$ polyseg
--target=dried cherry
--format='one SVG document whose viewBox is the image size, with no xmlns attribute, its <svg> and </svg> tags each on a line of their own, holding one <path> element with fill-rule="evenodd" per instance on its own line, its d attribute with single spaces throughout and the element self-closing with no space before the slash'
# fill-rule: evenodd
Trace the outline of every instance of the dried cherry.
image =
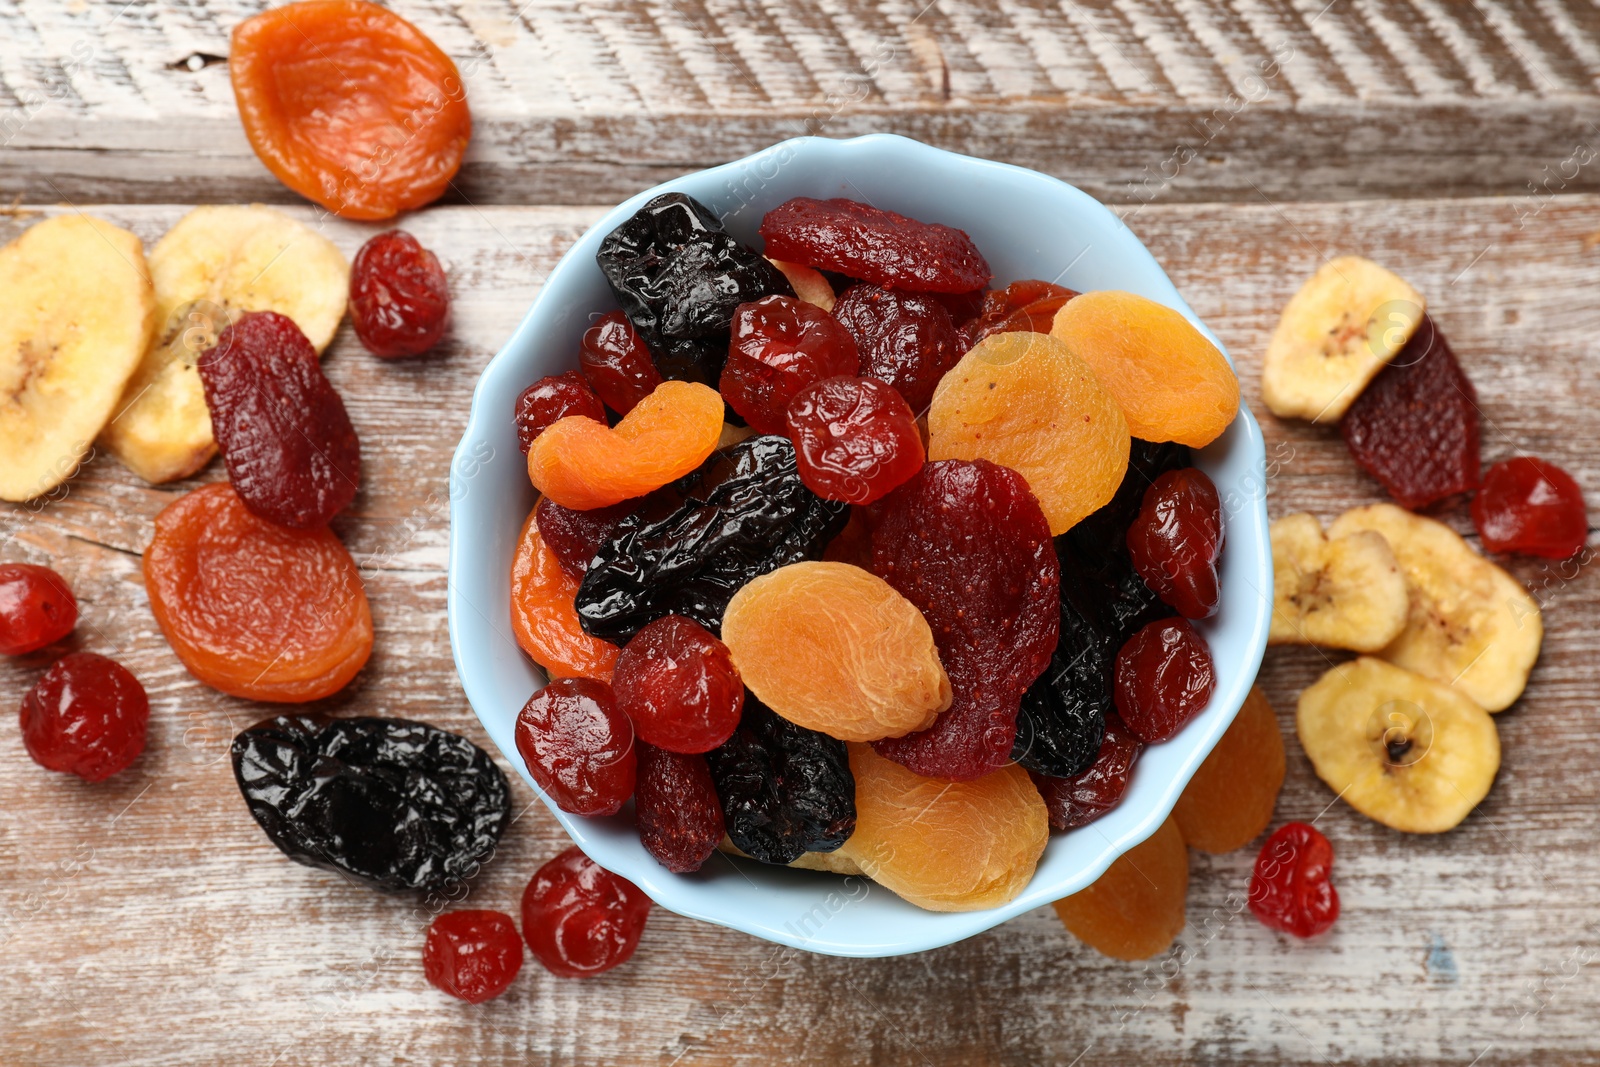
<svg viewBox="0 0 1600 1067">
<path fill-rule="evenodd" d="M 930 294 L 892 290 L 868 284 L 854 285 L 840 296 L 832 313 L 854 339 L 860 359 L 860 375 L 877 379 L 896 388 L 915 412 L 926 411 L 941 377 L 960 360 L 966 349 L 946 307 Z"/>
<path fill-rule="evenodd" d="M 720 391 L 727 402 L 757 433 L 780 434 L 786 433 L 786 414 L 793 396 L 805 387 L 825 378 L 855 374 L 860 367 L 854 339 L 840 323 L 820 308 L 791 297 L 771 296 L 738 307 L 732 322 L 731 342 L 720 380 Z"/>
<path fill-rule="evenodd" d="M 1588 533 L 1587 514 L 1580 487 L 1566 471 L 1540 458 L 1521 456 L 1494 465 L 1487 471 L 1471 505 L 1472 518 L 1486 548 L 1494 552 L 1517 552 L 1554 559 L 1568 559 L 1585 545 Z"/>
<path fill-rule="evenodd" d="M 1127 530 L 1126 543 L 1133 566 L 1149 587 L 1168 605 L 1189 619 L 1203 619 L 1216 613 L 1219 603 L 1218 565 L 1224 537 L 1220 499 L 1210 478 L 1194 467 L 1162 473 L 1146 492 L 1138 518 Z"/>
<path fill-rule="evenodd" d="M 982 306 L 976 318 L 966 324 L 963 333 L 968 349 L 991 334 L 1003 332 L 1026 332 L 1049 333 L 1057 311 L 1078 293 L 1073 290 L 1041 280 L 1022 280 L 983 294 Z"/>
<path fill-rule="evenodd" d="M 1119 650 L 1116 660 L 1115 702 L 1117 710 L 1132 732 L 1149 745 L 1173 737 L 1208 704 L 1214 687 L 1215 669 L 1207 643 L 1185 618 L 1157 620 L 1143 627 Z"/>
<path fill-rule="evenodd" d="M 583 334 L 580 344 L 580 370 L 601 400 L 618 414 L 625 415 L 640 401 L 649 395 L 662 380 L 647 345 L 621 311 L 614 311 L 605 314 Z"/>
<path fill-rule="evenodd" d="M 533 383 L 518 396 L 515 406 L 516 432 L 520 451 L 526 456 L 536 438 L 557 421 L 568 416 L 584 416 L 606 425 L 606 415 L 604 407 L 584 376 L 575 370 L 558 375 L 546 376 Z"/>
<path fill-rule="evenodd" d="M 860 504 L 871 504 L 913 476 L 923 465 L 926 453 L 912 410 L 898 391 L 873 378 L 833 377 L 809 385 L 794 396 L 787 412 L 787 430 L 796 447 L 799 474 L 805 485 L 822 498 Z"/>
<path fill-rule="evenodd" d="M 700 625 L 682 616 L 669 614 L 646 625 L 627 644 L 618 659 L 612 681 L 617 704 L 632 722 L 639 737 L 650 744 L 677 753 L 702 753 L 723 743 L 739 724 L 745 690 L 726 646 Z"/>
<path fill-rule="evenodd" d="M 632 723 L 617 707 L 610 685 L 588 678 L 554 679 L 530 698 L 518 716 L 515 732 L 516 746 L 535 782 L 562 811 L 585 816 L 615 815 L 634 792 L 637 764 Z"/>
<path fill-rule="evenodd" d="M 535 509 L 537 528 L 550 552 L 554 555 L 564 573 L 574 582 L 581 581 L 600 544 L 607 540 L 619 522 L 638 506 L 638 500 L 625 501 L 612 506 L 582 511 L 563 507 L 548 498 L 541 498 Z"/>
<path fill-rule="evenodd" d="M 1061 830 L 1075 829 L 1094 821 L 1120 803 L 1130 781 L 1133 767 L 1143 747 L 1141 743 L 1113 712 L 1105 715 L 1102 738 L 1092 761 L 1084 771 L 1069 777 L 1057 777 L 1030 771 L 1033 780 L 1045 802 L 1052 827 Z"/>
<path fill-rule="evenodd" d="M 887 288 L 963 293 L 986 286 L 992 275 L 987 263 L 966 232 L 948 226 L 928 223 L 853 200 L 796 197 L 765 214 L 760 229 L 768 256 L 843 273 Z"/>
<path fill-rule="evenodd" d="M 428 927 L 423 948 L 424 973 L 429 983 L 449 995 L 474 1004 L 482 1003 L 503 993 L 519 973 L 523 963 L 523 941 L 510 916 L 495 910 L 459 910 L 438 915 Z"/>
<path fill-rule="evenodd" d="M 144 749 L 150 708 L 146 692 L 135 676 L 116 661 L 94 653 L 78 652 L 60 658 L 23 697 L 20 712 L 22 739 L 32 760 L 50 770 L 71 773 L 89 782 L 99 782 L 128 767 Z"/>
<path fill-rule="evenodd" d="M 638 775 L 635 790 L 635 816 L 641 842 L 649 853 L 675 874 L 697 871 L 716 850 L 725 833 L 723 813 L 706 760 L 703 754 L 671 752 L 640 741 L 637 745 Z"/>
<path fill-rule="evenodd" d="M 393 230 L 370 238 L 358 252 L 351 266 L 349 301 L 352 322 L 359 340 L 371 353 L 382 358 L 398 358 L 419 355 L 439 342 L 449 322 L 450 296 L 446 275 L 436 256 L 405 231 Z"/>
<path fill-rule="evenodd" d="M 1326 837 L 1309 824 L 1294 821 L 1281 827 L 1268 838 L 1258 855 L 1249 885 L 1248 904 L 1253 914 L 1266 926 L 1303 938 L 1313 937 L 1330 929 L 1339 916 L 1339 896 L 1331 881 L 1332 848 Z"/>
<path fill-rule="evenodd" d="M 0 654 L 19 655 L 36 651 L 72 633 L 78 617 L 77 602 L 65 580 L 52 569 L 38 565 L 12 563 L 0 565 Z"/>
<path fill-rule="evenodd" d="M 522 934 L 535 957 L 551 972 L 562 977 L 593 977 L 626 962 L 635 952 L 651 908 L 651 899 L 631 882 L 600 867 L 574 845 L 543 865 L 527 886 L 521 900 Z"/>
</svg>

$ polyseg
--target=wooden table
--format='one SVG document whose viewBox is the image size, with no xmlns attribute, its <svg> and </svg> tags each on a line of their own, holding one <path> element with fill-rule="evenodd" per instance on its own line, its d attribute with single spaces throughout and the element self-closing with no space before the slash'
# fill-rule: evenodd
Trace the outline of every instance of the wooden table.
<svg viewBox="0 0 1600 1067">
<path fill-rule="evenodd" d="M 1351 462 L 1335 431 L 1274 420 L 1259 403 L 1259 358 L 1282 303 L 1320 262 L 1339 251 L 1368 254 L 1398 269 L 1422 290 L 1481 395 L 1486 462 L 1529 451 L 1564 465 L 1600 505 L 1600 402 L 1594 352 L 1600 325 L 1600 12 L 1577 0 L 934 0 L 396 1 L 463 66 L 478 126 L 470 158 L 448 201 L 403 222 L 446 261 L 457 300 L 456 332 L 434 359 L 380 365 L 343 328 L 325 360 L 364 442 L 364 487 L 335 527 L 364 567 L 379 640 L 369 667 L 328 709 L 418 717 L 488 743 L 460 692 L 445 636 L 446 471 L 478 372 L 516 324 L 552 263 L 607 205 L 647 184 L 808 130 L 832 136 L 887 129 L 1064 176 L 1117 206 L 1231 350 L 1268 440 L 1271 514 L 1307 509 L 1325 518 L 1382 494 Z M 1325 940 L 1292 944 L 1228 904 L 1245 886 L 1253 855 L 1193 856 L 1188 928 L 1168 956 L 1140 965 L 1110 961 L 1076 943 L 1045 908 L 964 943 L 917 956 L 865 962 L 806 955 L 656 910 L 636 960 L 596 982 L 560 981 L 533 964 L 504 998 L 472 1008 L 428 988 L 417 963 L 424 921 L 411 901 L 364 891 L 281 858 L 245 813 L 226 762 L 228 740 L 267 709 L 206 690 L 181 669 L 150 617 L 139 566 L 155 513 L 178 494 L 224 474 L 217 463 L 187 483 L 153 488 L 99 456 L 49 505 L 0 510 L 0 559 L 50 562 L 76 587 L 84 617 L 69 646 L 115 655 L 139 675 L 153 700 L 149 752 L 129 771 L 95 788 L 33 766 L 14 728 L 0 729 L 0 1061 L 10 1064 L 645 1063 L 1597 1063 L 1600 843 L 1594 566 L 1511 562 L 1546 609 L 1545 650 L 1522 702 L 1499 718 L 1505 761 L 1492 795 L 1458 830 L 1436 838 L 1397 835 L 1353 813 L 1315 778 L 1292 733 L 1294 696 L 1327 665 L 1316 650 L 1272 650 L 1260 678 L 1284 725 L 1290 764 L 1276 820 L 1311 819 L 1335 842 L 1343 917 Z M 152 241 L 193 202 L 297 202 L 249 154 L 226 83 L 227 32 L 256 2 L 35 1 L 0 6 L 0 194 L 22 206 L 0 222 L 3 241 L 60 202 L 96 212 Z M 518 820 L 470 900 L 511 910 L 532 870 L 565 839 L 518 780 Z M 52 658 L 45 653 L 0 664 L 0 706 L 13 707 Z M 350 254 L 373 230 L 333 220 L 323 230 Z M 1463 507 L 1441 516 L 1471 537 Z"/>
</svg>

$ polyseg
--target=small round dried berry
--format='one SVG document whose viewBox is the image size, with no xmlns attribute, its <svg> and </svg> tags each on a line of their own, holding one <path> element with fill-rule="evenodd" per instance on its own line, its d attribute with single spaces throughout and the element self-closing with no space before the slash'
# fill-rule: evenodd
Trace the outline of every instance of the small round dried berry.
<svg viewBox="0 0 1600 1067">
<path fill-rule="evenodd" d="M 605 404 L 619 414 L 625 415 L 641 400 L 650 394 L 662 380 L 647 345 L 620 310 L 604 314 L 581 338 L 579 362 L 582 373 Z"/>
<path fill-rule="evenodd" d="M 1055 284 L 1038 280 L 1024 280 L 1011 283 L 1004 288 L 983 294 L 981 313 L 963 329 L 968 348 L 992 334 L 1003 332 L 1027 332 L 1050 333 L 1055 315 L 1077 292 Z"/>
<path fill-rule="evenodd" d="M 675 753 L 642 742 L 638 744 L 638 777 L 635 793 L 635 816 L 640 839 L 647 851 L 675 874 L 697 871 L 715 851 L 725 832 L 723 811 L 704 755 Z"/>
<path fill-rule="evenodd" d="M 1482 484 L 1471 505 L 1473 520 L 1487 549 L 1496 552 L 1517 552 L 1553 559 L 1568 559 L 1585 545 L 1588 531 L 1586 510 L 1580 487 L 1566 471 L 1541 459 L 1523 456 L 1495 464 L 1485 474 Z"/>
<path fill-rule="evenodd" d="M 1303 938 L 1313 937 L 1329 929 L 1339 916 L 1339 896 L 1331 881 L 1332 848 L 1325 836 L 1307 823 L 1293 822 L 1281 827 L 1266 840 L 1258 856 L 1249 886 L 1248 904 L 1253 914 L 1266 926 Z"/>
<path fill-rule="evenodd" d="M 633 793 L 636 777 L 633 727 L 616 705 L 610 685 L 587 678 L 556 679 L 529 699 L 518 717 L 515 735 L 517 747 L 537 785 L 565 812 L 588 816 L 615 814 Z"/>
<path fill-rule="evenodd" d="M 523 943 L 511 917 L 501 912 L 488 910 L 462 910 L 440 914 L 427 929 L 423 951 L 424 973 L 430 984 L 450 995 L 473 1004 L 482 1003 L 503 993 L 519 973 L 523 963 Z"/>
<path fill-rule="evenodd" d="M 851 287 L 838 299 L 833 314 L 854 338 L 860 359 L 860 375 L 874 378 L 896 388 L 916 413 L 927 410 L 940 379 L 960 360 L 966 349 L 946 307 L 931 294 L 882 289 L 867 283 Z"/>
<path fill-rule="evenodd" d="M 565 977 L 592 977 L 628 961 L 636 949 L 651 908 L 650 898 L 631 882 L 598 866 L 577 847 L 570 847 L 540 868 L 525 890 L 521 904 L 523 935 L 536 958 L 552 973 Z"/>
<path fill-rule="evenodd" d="M 1218 565 L 1224 539 L 1220 500 L 1212 481 L 1195 467 L 1164 472 L 1145 492 L 1140 512 L 1128 531 L 1126 540 L 1133 566 L 1153 592 L 1165 603 L 1189 619 L 1200 619 L 1216 614 L 1219 601 Z"/>
<path fill-rule="evenodd" d="M 1214 685 L 1214 667 L 1209 649 L 1203 638 L 1186 619 L 1167 618 L 1147 624 L 1125 643 L 1116 655 L 1114 700 L 1118 712 L 1131 731 L 1147 744 L 1159 743 L 1174 736 L 1208 704 Z"/>
<path fill-rule="evenodd" d="M 68 655 L 57 661 L 24 697 L 19 712 L 24 743 L 33 761 L 50 770 L 71 773 L 90 782 L 100 781 L 128 767 L 144 750 L 149 712 L 147 693 L 134 675 L 118 663 L 98 654 L 82 652 Z"/>
<path fill-rule="evenodd" d="M 515 410 L 517 436 L 521 453 L 527 455 L 535 439 L 554 423 L 567 416 L 584 416 L 606 424 L 605 408 L 581 373 L 570 371 L 560 375 L 546 376 L 527 388 L 517 399 Z"/>
<path fill-rule="evenodd" d="M 834 318 L 818 307 L 787 296 L 770 296 L 740 306 L 734 314 L 729 354 L 722 371 L 719 388 L 729 405 L 758 433 L 781 434 L 786 432 L 785 416 L 791 399 L 803 388 L 826 377 L 855 374 L 860 366 L 854 339 Z"/>
<path fill-rule="evenodd" d="M 384 359 L 419 355 L 437 344 L 449 323 L 450 297 L 446 276 L 436 257 L 407 232 L 396 230 L 377 235 L 365 243 L 355 256 L 350 275 L 350 302 L 352 321 L 359 340 L 371 353 Z"/>
<path fill-rule="evenodd" d="M 620 522 L 638 506 L 639 500 L 625 501 L 612 506 L 582 511 L 563 507 L 546 496 L 537 503 L 535 521 L 540 534 L 565 574 L 575 581 L 581 581 L 598 549 Z"/>
<path fill-rule="evenodd" d="M 693 620 L 679 615 L 667 615 L 644 626 L 628 643 L 619 656 L 612 681 L 618 705 L 632 721 L 640 739 L 672 752 L 699 753 L 709 751 L 728 739 L 740 722 L 745 690 L 726 645 Z"/>
<path fill-rule="evenodd" d="M 1104 730 L 1097 755 L 1088 770 L 1069 778 L 1053 777 L 1030 771 L 1031 776 L 1045 802 L 1052 828 L 1063 830 L 1081 827 L 1099 818 L 1118 804 L 1126 791 L 1134 765 L 1143 746 L 1114 713 L 1105 715 Z"/>
<path fill-rule="evenodd" d="M 19 655 L 35 651 L 64 637 L 74 629 L 78 616 L 77 603 L 65 579 L 49 568 L 30 564 L 0 564 L 0 654 Z"/>
<path fill-rule="evenodd" d="M 911 408 L 896 390 L 872 378 L 836 377 L 822 380 L 801 390 L 790 403 L 786 428 L 796 447 L 798 470 L 803 484 L 825 499 L 868 505 L 916 475 L 925 461 L 924 447 Z"/>
</svg>

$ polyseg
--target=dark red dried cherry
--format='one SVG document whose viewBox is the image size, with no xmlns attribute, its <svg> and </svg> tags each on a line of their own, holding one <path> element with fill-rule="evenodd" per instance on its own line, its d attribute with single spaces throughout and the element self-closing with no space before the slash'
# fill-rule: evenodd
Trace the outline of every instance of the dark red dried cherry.
<svg viewBox="0 0 1600 1067">
<path fill-rule="evenodd" d="M 1134 766 L 1143 746 L 1114 712 L 1106 714 L 1101 742 L 1093 764 L 1081 773 L 1069 778 L 1053 777 L 1029 770 L 1030 774 L 1046 805 L 1051 826 L 1060 830 L 1073 829 L 1093 822 L 1118 804 L 1126 791 Z"/>
<path fill-rule="evenodd" d="M 945 225 L 927 223 L 857 201 L 845 199 L 820 200 L 799 196 L 766 213 L 760 228 L 767 255 L 775 259 L 799 263 L 844 274 L 885 287 L 951 293 L 963 293 L 986 286 L 992 275 L 987 263 L 966 232 Z"/>
<path fill-rule="evenodd" d="M 98 782 L 128 767 L 144 749 L 150 708 L 146 692 L 135 676 L 117 662 L 99 654 L 80 652 L 67 655 L 56 662 L 24 697 L 19 711 L 24 745 L 35 762 L 50 770 L 71 773 L 90 782 Z"/>
<path fill-rule="evenodd" d="M 650 854 L 675 874 L 697 871 L 712 854 L 726 832 L 722 808 L 704 755 L 671 752 L 639 741 L 638 748 L 638 776 L 635 792 L 635 816 L 641 842 Z"/>
<path fill-rule="evenodd" d="M 624 416 L 663 381 L 646 343 L 621 311 L 612 311 L 604 315 L 582 335 L 579 358 L 581 371 L 605 405 Z"/>
<path fill-rule="evenodd" d="M 1159 599 L 1189 619 L 1203 619 L 1216 613 L 1219 601 L 1218 563 L 1224 541 L 1220 500 L 1214 485 L 1204 473 L 1193 467 L 1163 473 L 1145 492 L 1140 512 L 1127 533 L 1126 540 L 1133 567 Z"/>
<path fill-rule="evenodd" d="M 532 696 L 519 714 L 515 734 L 517 747 L 537 785 L 565 812 L 587 816 L 614 815 L 633 793 L 636 777 L 635 735 L 630 721 L 617 707 L 610 685 L 587 678 L 557 679 Z"/>
<path fill-rule="evenodd" d="M 352 321 L 359 340 L 371 353 L 382 358 L 399 358 L 421 354 L 436 345 L 447 329 L 451 299 L 445 273 L 435 256 L 406 231 L 395 230 L 379 234 L 366 242 L 353 260 L 350 279 L 350 306 Z"/>
<path fill-rule="evenodd" d="M 801 390 L 791 401 L 787 415 L 787 430 L 796 447 L 799 476 L 808 489 L 826 499 L 868 505 L 916 475 L 925 461 L 925 451 L 915 417 L 906 401 L 896 390 L 873 378 L 835 377 L 819 381 Z"/>
<path fill-rule="evenodd" d="M 490 910 L 460 910 L 444 913 L 435 918 L 426 932 L 423 954 L 424 973 L 429 983 L 449 995 L 474 1004 L 482 1003 L 503 993 L 520 972 L 524 956 L 523 942 L 510 915 Z"/>
<path fill-rule="evenodd" d="M 915 413 L 926 411 L 939 380 L 967 351 L 946 307 L 927 293 L 894 291 L 866 284 L 851 287 L 838 300 L 832 313 L 853 337 L 860 357 L 860 374 L 896 387 Z"/>
<path fill-rule="evenodd" d="M 515 415 L 518 443 L 522 454 L 527 455 L 535 439 L 552 424 L 567 416 L 584 416 L 605 424 L 606 418 L 604 406 L 583 375 L 575 370 L 541 378 L 521 393 L 516 402 Z"/>
<path fill-rule="evenodd" d="M 1215 675 L 1211 654 L 1204 639 L 1186 619 L 1168 618 L 1149 623 L 1130 638 L 1118 652 L 1115 667 L 1114 701 L 1118 712 L 1130 730 L 1148 745 L 1172 738 L 1207 705 L 1213 691 Z"/>
<path fill-rule="evenodd" d="M 552 973 L 565 977 L 592 977 L 626 962 L 634 953 L 651 909 L 651 899 L 631 882 L 600 867 L 575 846 L 567 849 L 541 867 L 524 891 L 521 904 L 523 935 L 534 956 Z"/>
<path fill-rule="evenodd" d="M 982 309 L 977 318 L 967 324 L 964 333 L 969 348 L 988 336 L 1003 332 L 1027 332 L 1050 333 L 1056 313 L 1078 292 L 1058 285 L 1040 280 L 1024 280 L 1011 283 L 1002 289 L 984 293 Z"/>
<path fill-rule="evenodd" d="M 725 400 L 757 433 L 778 434 L 786 433 L 786 415 L 791 399 L 804 387 L 826 378 L 857 373 L 859 359 L 852 336 L 840 323 L 819 307 L 791 297 L 776 295 L 740 305 L 734 314 L 728 358 L 722 369 L 719 388 Z"/>
<path fill-rule="evenodd" d="M 1278 829 L 1265 842 L 1257 858 L 1249 885 L 1248 904 L 1253 914 L 1266 926 L 1303 938 L 1313 937 L 1329 929 L 1339 916 L 1339 896 L 1331 881 L 1332 847 L 1324 835 L 1306 823 L 1292 822 Z"/>
<path fill-rule="evenodd" d="M 563 572 L 575 581 L 581 581 L 598 549 L 622 520 L 640 505 L 638 500 L 631 500 L 607 507 L 582 511 L 564 507 L 543 496 L 536 506 L 535 524 L 540 536 L 555 557 Z"/>
<path fill-rule="evenodd" d="M 633 722 L 638 736 L 650 744 L 675 752 L 705 753 L 728 739 L 740 722 L 745 689 L 726 646 L 698 623 L 679 615 L 667 615 L 646 625 L 629 641 L 618 658 L 612 681 L 618 705 Z"/>
<path fill-rule="evenodd" d="M 65 637 L 74 629 L 78 616 L 77 602 L 64 578 L 50 568 L 29 564 L 11 563 L 0 565 L 0 654 L 19 655 L 35 651 Z"/>
<path fill-rule="evenodd" d="M 1586 542 L 1588 531 L 1586 510 L 1580 487 L 1566 471 L 1539 458 L 1523 456 L 1497 463 L 1485 473 L 1482 484 L 1471 505 L 1472 518 L 1486 548 L 1497 553 L 1516 552 L 1553 559 L 1567 559 L 1579 551 Z"/>
</svg>

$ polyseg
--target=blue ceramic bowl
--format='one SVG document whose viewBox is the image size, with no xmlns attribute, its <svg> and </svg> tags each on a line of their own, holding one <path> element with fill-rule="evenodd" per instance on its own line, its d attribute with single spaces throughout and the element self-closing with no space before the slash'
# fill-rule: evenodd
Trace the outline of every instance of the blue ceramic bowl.
<svg viewBox="0 0 1600 1067">
<path fill-rule="evenodd" d="M 1027 278 L 1050 279 L 1077 290 L 1131 290 L 1180 311 L 1214 340 L 1143 245 L 1115 215 L 1078 189 L 1036 172 L 954 154 L 896 136 L 874 135 L 848 140 L 795 138 L 733 163 L 690 174 L 637 194 L 608 213 L 563 256 L 515 333 L 483 372 L 452 468 L 448 609 L 452 648 L 464 690 L 486 730 L 512 767 L 523 768 L 513 737 L 518 710 L 545 679 L 513 640 L 509 624 L 509 571 L 520 526 L 535 499 L 513 432 L 513 402 L 538 377 L 573 369 L 577 339 L 593 317 L 616 306 L 594 258 L 601 239 L 652 197 L 682 190 L 707 204 L 739 239 L 755 244 L 762 214 L 794 196 L 846 197 L 967 230 L 992 266 L 996 285 Z M 601 865 L 628 878 L 672 911 L 811 951 L 847 956 L 876 957 L 927 950 L 958 941 L 1090 885 L 1121 854 L 1149 836 L 1170 813 L 1182 789 L 1234 717 L 1257 673 L 1268 631 L 1272 582 L 1265 499 L 1264 447 L 1258 423 L 1242 407 L 1238 419 L 1197 460 L 1218 487 L 1227 514 L 1220 613 L 1200 625 L 1215 657 L 1217 684 L 1210 706 L 1175 738 L 1145 750 L 1121 805 L 1090 826 L 1053 836 L 1031 883 L 1018 898 L 996 909 L 964 913 L 924 912 L 865 879 L 777 868 L 718 855 L 694 876 L 673 875 L 639 845 L 630 813 L 590 820 L 549 808 L 577 844 Z"/>
</svg>

